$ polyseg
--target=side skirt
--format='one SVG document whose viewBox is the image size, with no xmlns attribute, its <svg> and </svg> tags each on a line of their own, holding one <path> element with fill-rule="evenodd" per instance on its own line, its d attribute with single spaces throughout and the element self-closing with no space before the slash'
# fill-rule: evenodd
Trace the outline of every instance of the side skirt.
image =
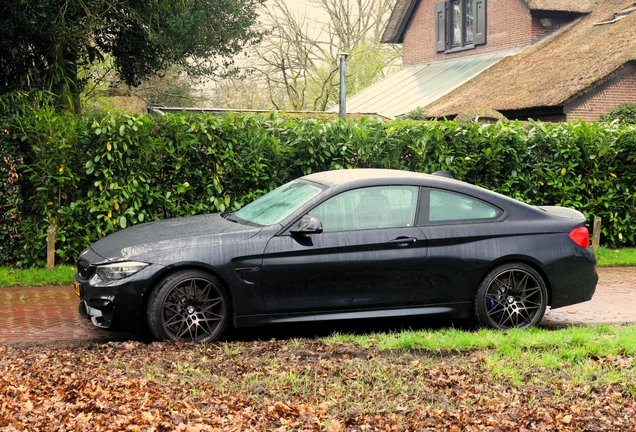
<svg viewBox="0 0 636 432">
<path fill-rule="evenodd" d="M 468 302 L 466 303 L 440 304 L 435 306 L 401 308 L 354 311 L 326 312 L 313 312 L 297 314 L 267 314 L 236 316 L 234 324 L 236 328 L 263 326 L 261 325 L 301 322 L 311 322 L 341 320 L 359 319 L 380 318 L 425 316 L 432 317 L 449 317 L 460 319 L 470 318 L 472 316 L 471 307 L 472 303 Z"/>
</svg>

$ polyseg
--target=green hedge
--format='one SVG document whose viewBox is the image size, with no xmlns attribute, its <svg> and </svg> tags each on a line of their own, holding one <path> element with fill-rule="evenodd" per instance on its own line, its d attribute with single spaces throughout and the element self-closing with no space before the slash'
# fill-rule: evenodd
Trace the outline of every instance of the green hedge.
<svg viewBox="0 0 636 432">
<path fill-rule="evenodd" d="M 621 124 L 625 124 L 636 125 L 636 104 L 625 103 L 620 105 L 616 108 L 610 111 L 608 114 L 600 116 L 600 120 L 606 122 L 617 122 Z"/>
<path fill-rule="evenodd" d="M 236 209 L 278 185 L 301 175 L 322 170 L 358 167 L 396 168 L 421 172 L 451 170 L 455 177 L 536 205 L 564 205 L 583 211 L 589 220 L 595 215 L 603 218 L 603 242 L 613 245 L 635 245 L 636 127 L 611 124 L 500 123 L 493 125 L 400 121 L 385 123 L 373 120 L 352 121 L 286 120 L 278 116 L 148 115 L 134 116 L 110 113 L 98 118 L 59 115 L 45 104 L 20 116 L 5 116 L 1 119 L 7 130 L 0 141 L 3 152 L 11 148 L 24 154 L 25 162 L 19 170 L 26 183 L 22 189 L 25 200 L 19 207 L 19 247 L 0 250 L 0 262 L 17 262 L 21 265 L 43 265 L 45 257 L 46 227 L 57 223 L 59 262 L 73 262 L 82 249 L 100 237 L 127 226 L 151 220 Z M 3 207 L 16 197 L 2 200 Z M 2 232 L 16 228 L 10 224 Z"/>
<path fill-rule="evenodd" d="M 21 244 L 20 214 L 19 210 L 23 204 L 23 197 L 22 188 L 23 178 L 20 166 L 24 163 L 23 154 L 19 141 L 14 140 L 12 127 L 24 116 L 24 110 L 18 95 L 8 95 L 0 99 L 0 266 L 14 264 L 20 254 Z M 14 105 L 16 101 L 19 102 L 17 109 Z"/>
</svg>

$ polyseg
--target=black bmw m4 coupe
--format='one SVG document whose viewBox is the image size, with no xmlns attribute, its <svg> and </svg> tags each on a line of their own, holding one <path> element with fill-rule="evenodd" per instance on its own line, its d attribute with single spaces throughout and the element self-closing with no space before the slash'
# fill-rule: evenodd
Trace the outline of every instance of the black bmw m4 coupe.
<svg viewBox="0 0 636 432">
<path fill-rule="evenodd" d="M 99 240 L 80 254 L 75 282 L 80 314 L 99 327 L 132 330 L 146 325 L 158 340 L 215 341 L 228 325 L 243 327 L 280 323 L 384 317 L 420 316 L 475 319 L 479 325 L 495 329 L 528 328 L 540 323 L 547 306 L 555 308 L 591 300 L 598 280 L 595 257 L 588 247 L 589 237 L 583 213 L 563 207 L 535 207 L 443 175 L 432 175 L 390 170 L 354 169 L 314 173 L 283 185 L 237 211 L 152 222 L 130 227 Z"/>
</svg>

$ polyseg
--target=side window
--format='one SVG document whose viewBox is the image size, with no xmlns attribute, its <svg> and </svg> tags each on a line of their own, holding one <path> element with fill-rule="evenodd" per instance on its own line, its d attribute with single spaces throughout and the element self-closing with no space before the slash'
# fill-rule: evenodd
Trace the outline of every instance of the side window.
<svg viewBox="0 0 636 432">
<path fill-rule="evenodd" d="M 462 194 L 446 191 L 434 189 L 425 189 L 428 194 L 428 200 L 427 205 L 422 206 L 421 214 L 418 223 L 454 222 L 466 220 L 482 220 L 495 219 L 501 214 L 501 210 L 491 205 L 477 199 Z M 427 221 L 424 213 L 428 216 Z"/>
<path fill-rule="evenodd" d="M 403 186 L 382 186 L 378 187 L 363 188 L 345 192 L 331 198 L 309 212 L 309 215 L 316 217 L 323 223 L 323 232 L 332 232 L 371 229 L 382 228 L 391 228 L 413 226 L 418 200 L 419 187 Z"/>
</svg>

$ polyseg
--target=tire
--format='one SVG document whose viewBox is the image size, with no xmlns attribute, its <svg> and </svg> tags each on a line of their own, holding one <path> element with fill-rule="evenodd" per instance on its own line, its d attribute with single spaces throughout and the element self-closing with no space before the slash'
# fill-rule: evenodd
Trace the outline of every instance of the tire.
<svg viewBox="0 0 636 432">
<path fill-rule="evenodd" d="M 217 340 L 223 332 L 228 324 L 230 313 L 230 303 L 227 291 L 221 282 L 213 276 L 200 270 L 184 270 L 171 274 L 163 279 L 153 291 L 149 299 L 147 309 L 147 320 L 149 329 L 157 340 L 175 340 L 201 342 L 212 342 Z"/>
<path fill-rule="evenodd" d="M 479 285 L 474 301 L 474 311 L 476 319 L 479 325 L 486 328 L 505 330 L 513 328 L 527 329 L 537 325 L 544 316 L 548 297 L 545 283 L 540 275 L 531 267 L 522 263 L 506 263 L 495 268 L 488 273 Z"/>
</svg>

